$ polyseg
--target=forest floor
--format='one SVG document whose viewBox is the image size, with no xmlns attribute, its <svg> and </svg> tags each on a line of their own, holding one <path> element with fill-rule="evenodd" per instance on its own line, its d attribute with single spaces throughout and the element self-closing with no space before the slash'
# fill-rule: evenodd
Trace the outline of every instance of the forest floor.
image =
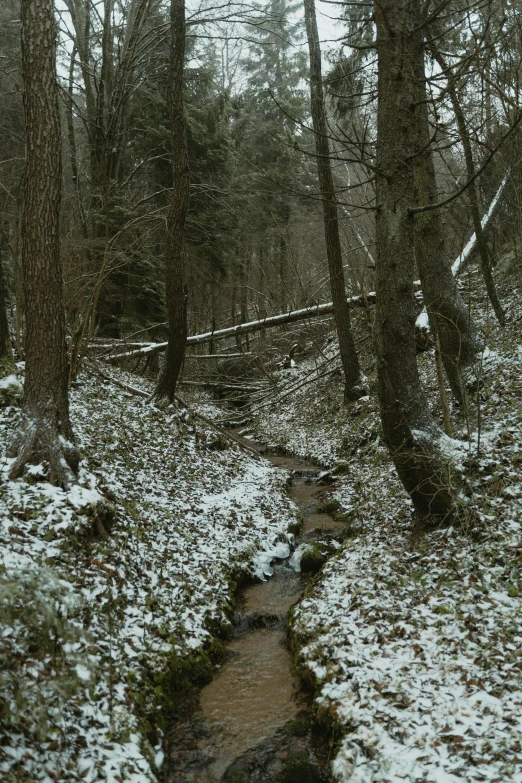
<svg viewBox="0 0 522 783">
<path fill-rule="evenodd" d="M 83 458 L 79 484 L 64 492 L 40 480 L 38 469 L 21 482 L 8 480 L 9 459 L 2 459 L 0 586 L 0 777 L 7 783 L 41 781 L 153 781 L 162 763 L 162 721 L 188 683 L 207 681 L 221 652 L 220 638 L 230 621 L 234 592 L 241 579 L 262 578 L 272 558 L 288 554 L 297 511 L 285 493 L 286 474 L 236 448 L 183 410 L 161 409 L 86 370 L 71 393 L 71 411 Z M 251 417 L 250 432 L 322 465 L 334 480 L 339 519 L 347 522 L 344 544 L 313 579 L 291 617 L 290 634 L 298 670 L 313 688 L 317 718 L 329 727 L 334 742 L 333 769 L 335 780 L 362 783 L 382 781 L 522 781 L 522 308 L 515 294 L 503 291 L 510 322 L 504 331 L 495 326 L 480 290 L 472 293 L 471 303 L 492 351 L 484 358 L 484 381 L 467 417 L 454 410 L 455 438 L 470 505 L 478 512 L 471 528 L 414 532 L 411 508 L 381 440 L 370 351 L 362 351 L 371 394 L 346 409 L 332 341 L 274 378 L 281 394 Z M 440 416 L 432 352 L 420 356 L 422 378 L 436 415 Z M 0 408 L 0 437 L 5 443 L 19 416 L 18 404 Z M 222 417 L 223 409 L 194 395 L 191 402 L 207 415 Z M 148 382 L 110 368 L 116 378 L 148 392 Z M 357 326 L 359 345 L 369 343 L 369 328 L 360 317 Z M 329 359 L 328 374 L 314 381 L 315 369 Z M 115 521 L 107 509 L 108 500 L 117 508 Z"/>
<path fill-rule="evenodd" d="M 490 349 L 483 358 L 481 394 L 475 394 L 467 416 L 453 409 L 454 440 L 446 442 L 458 456 L 469 507 L 475 511 L 475 521 L 467 529 L 441 529 L 421 534 L 412 524 L 412 504 L 402 487 L 382 441 L 371 356 L 364 354 L 371 395 L 348 408 L 343 407 L 340 378 L 330 375 L 309 384 L 319 360 L 310 358 L 281 373 L 281 389 L 294 382 L 295 393 L 259 410 L 250 426 L 254 432 L 286 447 L 292 453 L 322 462 L 337 484 L 330 495 L 339 502 L 339 519 L 347 520 L 346 537 L 342 549 L 328 560 L 293 613 L 290 630 L 300 669 L 314 689 L 316 716 L 328 726 L 335 740 L 334 779 L 354 783 L 399 781 L 449 783 L 468 781 L 522 781 L 522 309 L 519 296 L 507 285 L 502 292 L 510 323 L 502 330 L 493 319 L 483 293 L 475 287 L 467 296 Z M 430 350 L 420 356 L 421 377 L 436 416 L 442 423 L 433 354 Z M 334 355 L 334 347 L 325 348 L 321 363 Z M 365 327 L 359 318 L 359 339 L 364 341 Z"/>
<path fill-rule="evenodd" d="M 0 508 L 1 541 L 0 566 L 0 777 L 4 783 L 31 781 L 154 781 L 162 760 L 162 721 L 189 682 L 207 682 L 221 651 L 216 637 L 230 622 L 231 607 L 238 579 L 261 577 L 272 557 L 289 555 L 287 528 L 296 522 L 296 510 L 284 491 L 286 476 L 263 460 L 255 460 L 182 411 L 162 410 L 86 371 L 71 393 L 71 412 L 83 459 L 79 483 L 66 492 L 38 480 L 39 469 L 32 470 L 28 480 L 9 481 L 9 459 L 1 461 Z M 0 437 L 5 444 L 19 416 L 18 406 L 0 408 Z M 109 528 L 108 499 L 117 511 L 107 538 L 96 524 L 96 515 Z M 139 379 L 118 372 L 119 379 L 139 386 Z"/>
</svg>

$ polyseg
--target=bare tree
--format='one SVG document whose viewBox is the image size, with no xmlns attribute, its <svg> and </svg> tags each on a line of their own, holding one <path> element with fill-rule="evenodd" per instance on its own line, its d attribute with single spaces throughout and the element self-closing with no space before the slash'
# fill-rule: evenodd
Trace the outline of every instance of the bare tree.
<svg viewBox="0 0 522 783">
<path fill-rule="evenodd" d="M 164 359 L 156 385 L 155 396 L 173 401 L 177 382 L 184 357 L 187 334 L 187 308 L 186 295 L 183 284 L 183 236 L 190 195 L 190 177 L 187 144 L 187 132 L 183 96 L 183 81 L 186 35 L 185 7 L 184 0 L 171 0 L 171 43 L 168 94 L 167 100 L 171 123 L 173 186 L 167 224 L 168 235 L 165 265 L 166 269 L 166 290 L 169 331 L 168 343 Z"/>
<path fill-rule="evenodd" d="M 341 357 L 345 378 L 345 400 L 356 400 L 365 393 L 362 385 L 361 372 L 353 338 L 346 295 L 335 191 L 331 167 L 328 133 L 322 78 L 321 55 L 314 0 L 305 0 L 304 5 L 306 26 L 310 58 L 311 111 L 315 138 L 319 185 L 323 204 L 324 226 L 332 298 Z"/>
<path fill-rule="evenodd" d="M 79 458 L 69 417 L 67 353 L 66 349 L 62 275 L 59 253 L 59 218 L 61 194 L 61 140 L 56 73 L 56 30 L 53 0 L 21 0 L 22 64 L 25 94 L 24 103 L 26 130 L 26 164 L 25 197 L 22 228 L 23 244 L 23 274 L 27 330 L 25 343 L 26 363 L 22 419 L 9 449 L 9 455 L 15 458 L 10 474 L 14 478 L 21 475 L 26 464 L 48 463 L 48 480 L 63 487 L 69 483 L 78 467 Z"/>
</svg>

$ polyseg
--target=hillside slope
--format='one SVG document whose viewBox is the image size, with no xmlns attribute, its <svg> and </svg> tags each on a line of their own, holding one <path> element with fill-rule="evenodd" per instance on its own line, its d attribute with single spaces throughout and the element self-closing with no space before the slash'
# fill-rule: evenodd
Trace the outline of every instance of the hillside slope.
<svg viewBox="0 0 522 783">
<path fill-rule="evenodd" d="M 288 551 L 287 527 L 295 520 L 295 509 L 284 493 L 285 474 L 235 448 L 192 420 L 186 411 L 162 410 L 87 372 L 72 393 L 71 411 L 83 458 L 79 484 L 64 492 L 40 480 L 43 467 L 31 469 L 28 482 L 7 479 L 10 460 L 3 458 L 0 491 L 0 663 L 0 778 L 7 783 L 27 781 L 152 781 L 162 760 L 161 739 L 164 714 L 190 680 L 206 681 L 220 648 L 211 638 L 226 627 L 237 578 L 262 576 L 272 556 Z M 0 436 L 4 445 L 20 414 L 17 405 L 0 409 Z"/>
<path fill-rule="evenodd" d="M 286 373 L 296 387 L 295 393 L 259 411 L 252 425 L 257 433 L 329 467 L 336 486 L 332 496 L 340 502 L 340 514 L 347 524 L 344 548 L 327 562 L 293 614 L 291 629 L 297 660 L 306 681 L 314 683 L 316 712 L 335 737 L 334 779 L 359 783 L 399 781 L 522 781 L 522 772 L 522 500 L 522 309 L 518 296 L 505 287 L 502 293 L 511 319 L 503 331 L 492 318 L 483 290 L 477 284 L 467 295 L 489 345 L 481 367 L 483 383 L 479 394 L 473 394 L 468 415 L 453 409 L 454 440 L 446 440 L 461 464 L 472 523 L 464 529 L 442 529 L 426 533 L 414 529 L 411 502 L 402 488 L 381 437 L 371 355 L 363 356 L 373 394 L 348 408 L 343 407 L 341 383 L 331 375 L 301 387 L 314 363 L 311 358 Z M 420 356 L 421 377 L 436 415 L 441 417 L 432 351 Z"/>
</svg>

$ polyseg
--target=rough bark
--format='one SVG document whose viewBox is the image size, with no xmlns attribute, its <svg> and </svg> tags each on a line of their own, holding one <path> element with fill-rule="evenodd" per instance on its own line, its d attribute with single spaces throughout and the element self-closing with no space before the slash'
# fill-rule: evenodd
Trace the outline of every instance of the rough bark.
<svg viewBox="0 0 522 783">
<path fill-rule="evenodd" d="M 440 521 L 453 517 L 456 505 L 450 482 L 448 465 L 440 450 L 441 431 L 431 416 L 418 374 L 415 345 L 415 305 L 412 291 L 415 267 L 413 218 L 410 211 L 415 195 L 414 157 L 418 135 L 419 113 L 417 107 L 416 65 L 422 45 L 418 24 L 418 0 L 387 0 L 374 3 L 377 29 L 378 72 L 377 156 L 376 199 L 376 292 L 375 341 L 378 371 L 378 392 L 384 437 L 401 480 L 412 499 L 416 511 L 421 518 Z"/>
<path fill-rule="evenodd" d="M 26 173 L 22 231 L 23 242 L 22 259 L 26 322 L 24 402 L 20 426 L 9 448 L 9 455 L 16 458 L 10 471 L 12 479 L 20 476 L 27 464 L 44 465 L 40 475 L 61 486 L 67 486 L 78 466 L 79 459 L 69 418 L 67 353 L 66 349 L 62 273 L 59 255 L 59 219 L 61 188 L 61 141 L 56 74 L 56 31 L 53 0 L 21 0 L 22 58 L 26 136 Z"/>
<path fill-rule="evenodd" d="M 489 298 L 496 316 L 501 325 L 505 326 L 505 314 L 499 299 L 492 273 L 492 264 L 488 244 L 482 223 L 480 211 L 479 186 L 475 176 L 476 172 L 472 149 L 465 116 L 458 95 L 456 85 L 449 76 L 448 91 L 454 112 L 458 130 L 464 153 L 467 178 L 471 183 L 468 189 L 468 194 L 481 269 Z M 444 72 L 448 72 L 448 66 L 435 41 L 431 39 L 430 44 L 431 52 Z"/>
<path fill-rule="evenodd" d="M 471 380 L 478 356 L 485 346 L 483 341 L 460 294 L 450 263 L 445 254 L 443 225 L 439 209 L 415 214 L 414 228 L 415 254 L 431 331 L 440 343 L 441 356 L 453 394 L 460 403 L 464 402 L 466 381 Z M 427 98 L 424 68 L 424 49 L 421 45 L 418 49 L 417 78 L 418 95 L 417 100 L 418 120 L 418 154 L 413 158 L 415 177 L 415 205 L 437 203 L 438 197 L 428 117 Z"/>
<path fill-rule="evenodd" d="M 329 273 L 335 320 L 345 381 L 345 400 L 356 400 L 366 392 L 363 388 L 360 368 L 351 328 L 349 308 L 346 302 L 346 296 L 336 199 L 331 166 L 324 96 L 322 80 L 321 55 L 315 9 L 315 0 L 304 0 L 305 17 L 310 60 L 311 113 L 314 131 L 317 157 L 318 177 L 323 206 L 324 224 Z"/>
<path fill-rule="evenodd" d="M 3 229 L 0 229 L 0 378 L 8 375 L 14 371 L 14 364 L 10 334 L 7 316 L 7 293 L 2 258 L 2 251 L 6 243 Z"/>
<path fill-rule="evenodd" d="M 169 337 L 165 355 L 156 386 L 155 396 L 173 402 L 178 378 L 183 362 L 188 331 L 186 294 L 183 284 L 183 238 L 185 221 L 188 210 L 190 179 L 187 144 L 187 134 L 183 95 L 183 80 L 186 34 L 185 9 L 184 0 L 171 0 L 171 40 L 168 94 L 168 106 L 171 122 L 173 181 L 172 201 L 169 210 L 167 228 L 168 234 L 166 256 L 166 292 L 169 329 Z"/>
</svg>

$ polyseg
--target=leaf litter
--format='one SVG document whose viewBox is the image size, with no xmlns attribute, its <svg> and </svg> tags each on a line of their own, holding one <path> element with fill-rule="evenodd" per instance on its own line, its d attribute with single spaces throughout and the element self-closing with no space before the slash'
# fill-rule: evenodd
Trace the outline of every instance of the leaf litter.
<svg viewBox="0 0 522 783">
<path fill-rule="evenodd" d="M 161 708 L 163 674 L 179 662 L 196 659 L 211 644 L 213 631 L 227 626 L 236 581 L 241 575 L 264 579 L 274 557 L 286 556 L 292 536 L 286 532 L 295 519 L 295 508 L 284 492 L 285 475 L 265 462 L 254 460 L 234 446 L 216 449 L 213 432 L 172 407 L 162 410 L 92 375 L 84 374 L 71 394 L 71 414 L 83 459 L 78 483 L 67 492 L 42 482 L 32 483 L 45 466 L 34 467 L 23 481 L 8 480 L 10 459 L 2 459 L 0 493 L 0 662 L 2 666 L 0 697 L 0 776 L 3 781 L 97 781 L 153 781 L 163 759 L 161 722 L 153 714 Z M 13 406 L 0 409 L 0 432 L 4 444 L 16 425 L 20 410 Z M 96 516 L 101 517 L 103 536 L 97 535 Z M 136 379 L 119 372 L 118 377 L 136 384 Z M 116 510 L 116 520 L 106 513 L 113 505 Z"/>
<path fill-rule="evenodd" d="M 439 783 L 522 781 L 522 347 L 519 343 L 522 309 L 513 293 L 503 292 L 511 320 L 503 333 L 493 322 L 482 290 L 474 290 L 466 296 L 493 349 L 482 358 L 482 389 L 474 392 L 470 417 L 453 411 L 457 427 L 454 439 L 444 438 L 443 446 L 463 473 L 467 505 L 477 513 L 471 529 L 442 529 L 424 533 L 413 531 L 411 502 L 401 486 L 382 440 L 375 393 L 344 409 L 341 386 L 325 380 L 298 389 L 292 397 L 260 412 L 252 425 L 257 434 L 272 439 L 299 456 L 315 459 L 337 483 L 331 495 L 341 503 L 341 517 L 347 524 L 343 549 L 328 560 L 293 614 L 291 630 L 301 666 L 314 683 L 316 714 L 333 732 L 333 779 L 358 783 L 433 781 Z M 436 415 L 440 417 L 433 357 L 429 351 L 420 357 L 421 377 Z M 313 360 L 305 360 L 293 373 L 294 382 L 311 370 Z M 364 370 L 372 378 L 371 358 Z M 477 430 L 479 405 L 481 427 Z"/>
</svg>

